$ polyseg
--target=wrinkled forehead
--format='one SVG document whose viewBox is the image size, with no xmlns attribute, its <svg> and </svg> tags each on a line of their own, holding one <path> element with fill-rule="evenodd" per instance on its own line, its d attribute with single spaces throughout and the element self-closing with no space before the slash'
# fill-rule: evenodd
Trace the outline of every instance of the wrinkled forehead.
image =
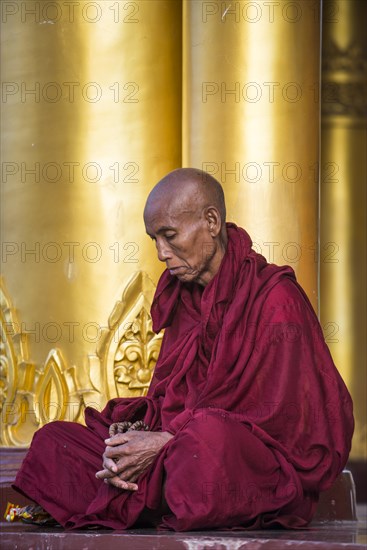
<svg viewBox="0 0 367 550">
<path fill-rule="evenodd" d="M 189 197 L 179 193 L 175 193 L 171 193 L 161 194 L 157 196 L 149 196 L 144 211 L 144 220 L 146 225 L 155 225 L 158 223 L 161 225 L 169 225 L 186 223 L 190 223 L 190 219 L 197 213 L 197 205 L 193 204 L 193 197 Z"/>
</svg>

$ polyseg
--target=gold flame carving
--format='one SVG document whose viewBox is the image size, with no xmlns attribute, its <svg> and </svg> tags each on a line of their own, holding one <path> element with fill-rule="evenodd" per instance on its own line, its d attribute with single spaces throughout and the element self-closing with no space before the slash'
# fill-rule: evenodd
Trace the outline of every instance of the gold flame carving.
<svg viewBox="0 0 367 550">
<path fill-rule="evenodd" d="M 5 445 L 15 445 L 19 446 L 28 444 L 36 427 L 32 415 L 27 415 L 26 411 L 33 409 L 33 395 L 31 391 L 31 382 L 34 377 L 35 368 L 33 364 L 29 362 L 26 336 L 20 332 L 20 325 L 15 311 L 12 305 L 3 280 L 1 278 L 0 283 L 1 327 L 0 358 L 0 387 L 1 427 L 0 444 Z M 27 427 L 31 427 L 30 434 Z"/>
<path fill-rule="evenodd" d="M 117 302 L 114 309 L 109 318 L 109 329 L 104 330 L 96 356 L 90 358 L 92 365 L 99 364 L 101 376 L 105 377 L 104 381 L 108 392 L 108 398 L 117 396 L 122 397 L 133 397 L 146 395 L 159 353 L 162 339 L 162 333 L 157 335 L 153 332 L 150 308 L 155 290 L 154 284 L 145 272 L 137 272 L 129 281 L 123 293 L 121 301 Z"/>
<path fill-rule="evenodd" d="M 36 418 L 38 425 L 41 426 L 51 421 L 60 420 L 65 419 L 68 402 L 69 393 L 67 385 L 63 374 L 65 367 L 61 354 L 58 350 L 52 350 L 46 360 L 43 372 L 38 381 L 35 391 L 37 398 L 37 406 L 35 410 Z"/>
<path fill-rule="evenodd" d="M 60 351 L 55 349 L 51 350 L 43 367 L 39 367 L 28 359 L 27 334 L 21 331 L 21 327 L 15 310 L 12 305 L 3 280 L 0 280 L 1 330 L 0 357 L 0 399 L 1 421 L 0 444 L 10 446 L 28 446 L 36 430 L 48 422 L 54 420 L 79 420 L 82 404 L 82 395 L 76 390 L 74 368 L 66 368 Z"/>
</svg>

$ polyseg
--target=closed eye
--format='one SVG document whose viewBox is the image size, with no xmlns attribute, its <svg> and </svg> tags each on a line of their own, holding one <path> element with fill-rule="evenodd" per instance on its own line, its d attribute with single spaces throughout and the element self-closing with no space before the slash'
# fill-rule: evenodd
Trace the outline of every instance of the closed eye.
<svg viewBox="0 0 367 550">
<path fill-rule="evenodd" d="M 165 234 L 165 237 L 168 241 L 173 240 L 176 236 L 176 234 Z"/>
</svg>

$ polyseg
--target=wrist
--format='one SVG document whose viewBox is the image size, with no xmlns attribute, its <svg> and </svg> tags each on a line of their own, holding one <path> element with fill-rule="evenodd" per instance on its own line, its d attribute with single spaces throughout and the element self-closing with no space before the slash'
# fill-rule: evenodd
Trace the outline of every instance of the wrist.
<svg viewBox="0 0 367 550">
<path fill-rule="evenodd" d="M 164 431 L 165 432 L 161 432 L 162 438 L 165 444 L 171 439 L 174 437 L 170 432 Z"/>
</svg>

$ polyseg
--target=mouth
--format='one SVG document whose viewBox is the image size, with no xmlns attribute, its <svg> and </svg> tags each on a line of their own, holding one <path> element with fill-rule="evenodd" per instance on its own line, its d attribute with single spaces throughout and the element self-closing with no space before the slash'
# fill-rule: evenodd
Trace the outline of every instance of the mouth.
<svg viewBox="0 0 367 550">
<path fill-rule="evenodd" d="M 183 266 L 176 266 L 178 267 L 174 267 L 168 268 L 168 269 L 171 275 L 176 275 L 180 273 L 180 271 L 185 270 L 185 267 Z"/>
</svg>

